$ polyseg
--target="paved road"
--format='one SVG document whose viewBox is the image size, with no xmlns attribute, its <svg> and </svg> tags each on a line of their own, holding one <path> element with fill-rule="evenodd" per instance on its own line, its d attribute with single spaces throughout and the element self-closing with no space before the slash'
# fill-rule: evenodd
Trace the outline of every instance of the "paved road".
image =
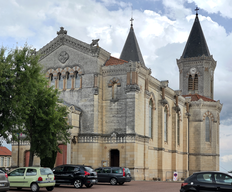
<svg viewBox="0 0 232 192">
<path fill-rule="evenodd" d="M 80 191 L 87 192 L 95 192 L 93 191 L 102 192 L 179 192 L 181 184 L 181 183 L 168 182 L 164 182 L 144 181 L 131 181 L 131 182 L 120 185 L 113 186 L 107 183 L 99 183 L 91 188 L 87 188 L 84 186 L 80 189 L 76 189 L 72 186 L 65 186 L 55 187 L 53 191 L 51 192 L 76 192 L 80 190 Z M 28 192 L 31 190 L 28 188 L 24 188 L 20 191 L 22 192 Z M 41 187 L 40 192 L 47 192 L 46 188 L 42 188 Z M 11 188 L 9 192 L 19 192 L 19 191 Z"/>
</svg>

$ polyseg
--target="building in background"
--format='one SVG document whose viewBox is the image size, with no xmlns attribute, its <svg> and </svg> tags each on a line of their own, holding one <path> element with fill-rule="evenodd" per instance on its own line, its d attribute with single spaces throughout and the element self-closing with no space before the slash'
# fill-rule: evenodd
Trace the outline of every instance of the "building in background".
<svg viewBox="0 0 232 192">
<path fill-rule="evenodd" d="M 147 68 L 137 41 L 132 22 L 130 30 L 122 51 L 120 58 L 112 57 L 110 53 L 99 46 L 99 39 L 93 40 L 89 45 L 68 35 L 62 26 L 54 39 L 38 51 L 41 56 L 40 63 L 42 64 L 50 85 L 60 90 L 60 95 L 69 112 L 69 122 L 72 126 L 70 144 L 59 144 L 64 153 L 57 155 L 56 165 L 67 164 L 86 164 L 96 168 L 100 166 L 118 166 L 130 168 L 134 180 L 164 180 L 173 178 L 173 172 L 178 172 L 179 178 L 184 178 L 196 171 L 219 170 L 219 135 L 220 113 L 223 105 L 214 100 L 214 71 L 217 63 L 210 54 L 197 14 L 182 56 L 176 61 L 179 68 L 180 90 L 174 90 L 168 86 L 168 80 L 160 81 L 151 75 L 151 69 Z M 20 144 L 20 166 L 27 165 L 29 145 L 23 140 Z M 17 142 L 12 145 L 13 156 L 12 165 L 17 165 Z M 39 166 L 40 162 L 39 158 L 35 158 L 34 164 Z"/>
<path fill-rule="evenodd" d="M 12 154 L 10 150 L 3 146 L 0 146 L 0 168 L 4 169 L 5 170 L 9 170 L 11 166 L 11 156 Z"/>
</svg>

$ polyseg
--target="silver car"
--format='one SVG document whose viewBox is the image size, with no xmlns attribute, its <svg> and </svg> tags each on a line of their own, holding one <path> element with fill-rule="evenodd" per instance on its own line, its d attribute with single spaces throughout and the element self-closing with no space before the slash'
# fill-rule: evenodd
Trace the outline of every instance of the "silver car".
<svg viewBox="0 0 232 192">
<path fill-rule="evenodd" d="M 9 184 L 7 172 L 6 174 L 4 171 L 0 170 L 0 191 L 8 191 L 9 189 Z"/>
</svg>

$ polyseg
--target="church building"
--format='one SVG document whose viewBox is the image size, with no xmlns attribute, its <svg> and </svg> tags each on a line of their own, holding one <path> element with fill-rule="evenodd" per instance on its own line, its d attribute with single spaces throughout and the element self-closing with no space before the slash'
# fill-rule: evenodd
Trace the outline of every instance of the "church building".
<svg viewBox="0 0 232 192">
<path fill-rule="evenodd" d="M 165 180 L 172 179 L 174 172 L 178 172 L 178 178 L 185 178 L 195 172 L 208 170 L 213 171 L 219 170 L 219 135 L 220 113 L 223 105 L 214 99 L 214 71 L 216 67 L 216 62 L 210 53 L 199 20 L 197 14 L 184 50 L 177 62 L 179 70 L 179 90 L 174 90 L 168 86 L 168 80 L 160 81 L 151 75 L 151 69 L 147 68 L 142 56 L 132 23 L 130 29 L 119 58 L 112 57 L 110 53 L 99 46 L 99 39 L 86 43 L 68 35 L 66 31 L 62 26 L 53 40 L 39 50 L 37 54 L 41 55 L 40 62 L 43 66 L 44 72 L 49 80 L 49 86 L 53 86 L 60 91 L 60 95 L 69 112 L 68 123 L 72 126 L 70 143 L 66 144 L 60 143 L 59 147 L 64 152 L 57 156 L 56 165 L 69 164 L 82 164 L 89 165 L 95 168 L 102 166 L 115 166 L 126 167 L 130 169 L 133 179 L 138 180 Z M 29 146 L 26 141 L 20 141 L 19 166 L 27 166 L 28 162 Z M 12 147 L 12 166 L 17 165 L 18 151 L 18 142 L 13 142 Z M 40 160 L 36 157 L 33 165 L 40 165 Z"/>
</svg>

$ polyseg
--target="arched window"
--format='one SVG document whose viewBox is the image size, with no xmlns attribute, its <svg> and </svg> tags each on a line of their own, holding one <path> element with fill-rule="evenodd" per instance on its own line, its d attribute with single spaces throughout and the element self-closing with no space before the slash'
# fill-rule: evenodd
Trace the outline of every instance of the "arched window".
<svg viewBox="0 0 232 192">
<path fill-rule="evenodd" d="M 66 79 L 67 83 L 66 87 L 67 85 L 67 89 L 71 89 L 72 87 L 72 83 L 71 79 L 70 74 L 68 71 L 66 74 Z"/>
<path fill-rule="evenodd" d="M 61 73 L 59 73 L 58 75 L 58 79 L 59 83 L 58 81 L 58 87 L 59 89 L 63 89 L 63 79 Z"/>
<path fill-rule="evenodd" d="M 210 142 L 210 120 L 208 116 L 206 116 L 205 121 L 205 138 L 206 142 Z"/>
<path fill-rule="evenodd" d="M 55 80 L 52 73 L 51 75 L 50 73 L 50 87 L 53 86 L 55 87 Z"/>
<path fill-rule="evenodd" d="M 168 136 L 168 124 L 167 119 L 168 121 L 167 114 L 168 116 L 167 109 L 165 106 L 164 113 L 164 141 L 167 142 Z"/>
<path fill-rule="evenodd" d="M 75 86 L 73 87 L 78 88 L 80 88 L 80 80 L 81 76 L 77 73 L 79 72 L 75 72 Z"/>
<path fill-rule="evenodd" d="M 178 113 L 177 116 L 177 144 L 180 145 L 180 118 Z"/>
<path fill-rule="evenodd" d="M 193 79 L 192 75 L 189 75 L 188 82 L 188 90 L 193 90 Z"/>
<path fill-rule="evenodd" d="M 194 90 L 198 90 L 198 76 L 199 75 L 195 74 L 194 81 Z"/>
<path fill-rule="evenodd" d="M 150 98 L 149 105 L 149 137 L 152 138 L 153 132 L 152 128 L 153 126 L 153 103 L 151 99 Z"/>
<path fill-rule="evenodd" d="M 112 88 L 112 99 L 117 99 L 117 83 L 113 83 Z"/>
</svg>

